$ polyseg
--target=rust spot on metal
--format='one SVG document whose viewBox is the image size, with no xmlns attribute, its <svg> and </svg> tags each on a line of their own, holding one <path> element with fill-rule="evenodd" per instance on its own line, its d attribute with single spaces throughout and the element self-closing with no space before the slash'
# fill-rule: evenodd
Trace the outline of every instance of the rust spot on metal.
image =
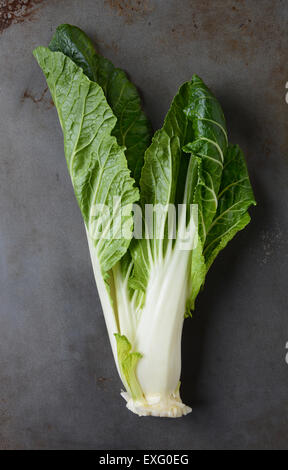
<svg viewBox="0 0 288 470">
<path fill-rule="evenodd" d="M 22 102 L 26 99 L 30 99 L 36 104 L 42 101 L 44 98 L 48 90 L 48 87 L 45 87 L 45 88 L 41 94 L 39 98 L 35 97 L 28 89 L 25 90 L 22 97 Z"/>
<path fill-rule="evenodd" d="M 46 0 L 0 0 L 0 34 L 6 29 L 13 24 L 23 23 L 26 20 L 32 20 L 36 12 L 39 8 L 39 4 Z"/>
<path fill-rule="evenodd" d="M 98 386 L 104 389 L 105 389 L 106 383 L 106 382 L 111 380 L 111 378 L 105 378 L 107 377 L 99 376 L 101 377 L 96 377 L 96 379 Z"/>
<path fill-rule="evenodd" d="M 159 43 L 170 51 L 172 47 L 177 48 L 188 43 L 197 41 L 207 45 L 207 53 L 214 62 L 222 64 L 229 62 L 232 56 L 236 56 L 246 64 L 251 63 L 262 49 L 271 48 L 271 44 L 275 45 L 277 38 L 281 37 L 285 38 L 285 31 L 279 31 L 277 16 L 278 12 L 276 2 L 266 3 L 260 19 L 257 5 L 252 2 L 229 0 L 222 2 L 214 2 L 211 10 L 211 0 L 193 0 L 193 2 L 185 2 L 187 10 L 186 18 L 182 17 L 182 23 L 176 21 L 164 31 L 160 31 L 159 38 Z"/>
<path fill-rule="evenodd" d="M 146 15 L 155 9 L 152 6 L 150 1 L 148 0 L 105 0 L 105 3 L 109 5 L 112 10 L 116 11 L 118 15 L 123 17 L 126 23 L 130 24 L 140 17 Z"/>
<path fill-rule="evenodd" d="M 27 99 L 31 100 L 33 103 L 38 104 L 43 102 L 44 103 L 50 108 L 54 106 L 54 103 L 50 96 L 49 99 L 46 96 L 47 90 L 48 92 L 48 87 L 44 87 L 46 88 L 44 89 L 39 97 L 35 96 L 32 92 L 27 89 L 24 92 L 22 96 L 21 101 L 22 103 Z"/>
<path fill-rule="evenodd" d="M 110 380 L 105 377 L 98 377 L 97 380 L 98 383 L 102 383 L 108 381 L 106 380 Z"/>
<path fill-rule="evenodd" d="M 114 41 L 113 40 L 110 44 L 102 40 L 98 40 L 97 43 L 101 46 L 102 46 L 106 49 L 113 51 L 115 54 L 118 53 L 119 49 L 119 45 Z"/>
<path fill-rule="evenodd" d="M 266 116 L 269 128 L 268 127 L 267 132 L 275 127 L 275 121 L 277 124 L 277 147 L 279 152 L 283 155 L 287 156 L 288 140 L 288 123 L 286 118 L 288 105 L 286 101 L 286 96 L 287 90 L 286 86 L 287 78 L 287 68 L 285 62 L 280 62 L 279 60 L 271 70 L 268 76 L 267 87 L 267 91 L 265 95 L 265 103 L 266 107 L 269 111 L 268 116 Z M 285 49 L 281 47 L 279 43 L 278 49 L 282 57 L 285 57 Z M 275 145 L 273 150 L 275 151 Z"/>
</svg>

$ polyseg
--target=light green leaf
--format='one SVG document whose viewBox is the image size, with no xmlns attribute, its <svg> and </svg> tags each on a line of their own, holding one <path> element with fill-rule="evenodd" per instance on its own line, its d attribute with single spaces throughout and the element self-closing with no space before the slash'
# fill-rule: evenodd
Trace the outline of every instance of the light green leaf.
<svg viewBox="0 0 288 470">
<path fill-rule="evenodd" d="M 186 303 L 193 309 L 196 296 L 204 280 L 206 270 L 202 250 L 208 229 L 211 224 L 216 212 L 218 204 L 217 196 L 220 186 L 225 153 L 227 148 L 227 137 L 225 120 L 221 107 L 216 99 L 200 78 L 194 75 L 191 81 L 181 86 L 171 105 L 166 117 L 162 128 L 153 136 L 152 143 L 145 153 L 145 161 L 141 175 L 140 186 L 141 204 L 173 204 L 186 203 L 187 225 L 191 217 L 190 204 L 198 204 L 199 243 L 201 247 L 191 254 L 191 283 L 192 287 Z M 155 236 L 151 243 L 144 240 L 132 242 L 130 249 L 134 263 L 134 270 L 130 283 L 131 287 L 145 291 L 149 277 L 151 263 L 158 256 L 165 255 L 165 250 L 169 244 L 167 240 L 167 220 L 164 218 L 156 224 L 159 233 L 165 234 L 165 239 L 163 243 L 155 241 Z"/>
<path fill-rule="evenodd" d="M 195 308 L 195 301 L 197 297 L 200 290 L 204 283 L 207 271 L 207 268 L 205 263 L 205 259 L 203 255 L 203 249 L 200 237 L 199 236 L 198 241 L 196 248 L 192 251 L 191 260 L 191 276 L 189 282 L 189 288 L 188 292 L 189 292 L 186 305 L 186 315 L 189 316 L 191 315 L 191 310 L 193 311 Z"/>
<path fill-rule="evenodd" d="M 182 151 L 182 147 L 193 138 L 192 124 L 183 111 L 190 104 L 191 92 L 190 93 L 191 83 L 187 82 L 181 86 L 171 105 L 166 117 L 162 128 L 155 133 L 151 144 L 145 152 L 145 159 L 140 181 L 140 191 L 141 197 L 140 202 L 143 210 L 146 204 L 152 204 L 156 210 L 157 204 L 165 205 L 184 202 L 185 183 L 178 175 L 185 176 L 189 162 L 189 156 Z M 157 209 L 154 213 L 154 225 L 157 231 L 158 237 L 153 236 L 153 240 L 135 240 L 131 243 L 130 250 L 134 264 L 134 268 L 130 283 L 131 288 L 138 290 L 144 293 L 148 282 L 152 262 L 161 255 L 167 245 L 167 219 L 161 213 L 158 217 Z M 166 239 L 163 243 L 157 239 L 160 234 L 165 234 Z M 146 219 L 143 233 L 149 232 L 148 224 Z"/>
<path fill-rule="evenodd" d="M 56 107 L 64 136 L 64 147 L 68 168 L 74 189 L 88 232 L 93 235 L 97 232 L 97 238 L 94 243 L 97 249 L 97 256 L 103 273 L 107 272 L 127 251 L 132 234 L 132 219 L 131 206 L 138 198 L 138 191 L 134 186 L 134 181 L 130 176 L 123 148 L 119 146 L 115 137 L 111 135 L 116 122 L 116 118 L 108 104 L 102 89 L 98 84 L 89 80 L 80 68 L 69 58 L 60 52 L 53 52 L 47 48 L 39 47 L 33 52 L 44 73 Z M 94 210 L 96 205 L 105 204 L 109 210 L 108 216 L 101 218 Z M 121 203 L 115 205 L 115 198 L 121 198 Z M 129 208 L 124 216 L 122 211 L 123 207 Z M 108 236 L 113 227 L 114 237 Z M 124 237 L 122 231 L 123 226 L 127 229 Z"/>
<path fill-rule="evenodd" d="M 133 399 L 134 400 L 138 400 L 143 399 L 143 392 L 137 378 L 136 370 L 139 360 L 143 356 L 138 352 L 131 352 L 132 347 L 129 341 L 126 336 L 116 333 L 115 336 L 117 344 L 117 354 L 120 371 L 123 383 Z"/>
</svg>

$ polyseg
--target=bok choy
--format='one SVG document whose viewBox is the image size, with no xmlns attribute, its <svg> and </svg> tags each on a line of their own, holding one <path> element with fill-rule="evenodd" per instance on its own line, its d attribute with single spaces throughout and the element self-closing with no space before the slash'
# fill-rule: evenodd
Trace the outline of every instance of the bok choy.
<svg viewBox="0 0 288 470">
<path fill-rule="evenodd" d="M 188 413 L 192 410 L 182 403 L 179 392 L 181 365 L 181 336 L 184 319 L 194 310 L 196 297 L 204 283 L 206 274 L 217 255 L 235 235 L 249 223 L 248 207 L 255 203 L 243 154 L 239 147 L 228 142 L 225 119 L 218 101 L 199 77 L 195 75 L 181 86 L 172 103 L 162 126 L 152 137 L 151 126 L 142 110 L 138 92 L 124 72 L 96 52 L 90 39 L 79 28 L 69 25 L 60 25 L 48 47 L 39 47 L 34 51 L 34 55 L 45 75 L 63 130 L 65 156 L 77 200 L 83 216 L 95 277 L 115 361 L 125 390 L 122 394 L 130 410 L 139 415 L 178 417 Z"/>
</svg>

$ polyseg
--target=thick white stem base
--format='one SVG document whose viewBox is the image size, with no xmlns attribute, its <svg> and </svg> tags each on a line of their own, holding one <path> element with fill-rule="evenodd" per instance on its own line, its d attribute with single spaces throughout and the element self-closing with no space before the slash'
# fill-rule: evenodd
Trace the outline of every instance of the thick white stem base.
<svg viewBox="0 0 288 470">
<path fill-rule="evenodd" d="M 178 391 L 168 396 L 164 396 L 159 394 L 152 394 L 145 397 L 145 400 L 138 401 L 134 401 L 127 392 L 122 391 L 121 396 L 125 399 L 127 403 L 126 405 L 128 409 L 139 416 L 145 416 L 164 417 L 175 418 L 185 416 L 193 410 L 190 407 L 183 404 Z"/>
</svg>

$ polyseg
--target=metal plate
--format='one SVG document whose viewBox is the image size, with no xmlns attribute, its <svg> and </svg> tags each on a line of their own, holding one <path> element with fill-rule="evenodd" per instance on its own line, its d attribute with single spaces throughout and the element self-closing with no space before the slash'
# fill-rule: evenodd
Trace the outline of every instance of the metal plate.
<svg viewBox="0 0 288 470">
<path fill-rule="evenodd" d="M 80 1 L 74 0 L 9 2 L 1 0 L 0 5 L 0 250 L 0 449 L 91 449 L 288 449 L 288 365 L 285 360 L 288 337 L 287 287 L 288 105 L 285 100 L 288 72 L 286 63 L 288 2 L 279 0 L 210 0 Z M 127 72 L 141 91 L 147 112 L 156 128 L 160 126 L 169 104 L 179 85 L 196 72 L 208 83 L 223 105 L 232 142 L 239 143 L 245 152 L 258 205 L 252 212 L 252 223 L 220 255 L 208 276 L 204 291 L 199 297 L 194 320 L 186 320 L 183 342 L 182 396 L 185 402 L 193 406 L 193 414 L 179 420 L 139 418 L 127 411 L 119 394 L 121 386 L 114 366 L 92 272 L 83 226 L 66 169 L 60 126 L 41 72 L 32 56 L 33 47 L 47 44 L 56 26 L 64 22 L 77 24 L 93 38 L 100 51 Z"/>
</svg>

